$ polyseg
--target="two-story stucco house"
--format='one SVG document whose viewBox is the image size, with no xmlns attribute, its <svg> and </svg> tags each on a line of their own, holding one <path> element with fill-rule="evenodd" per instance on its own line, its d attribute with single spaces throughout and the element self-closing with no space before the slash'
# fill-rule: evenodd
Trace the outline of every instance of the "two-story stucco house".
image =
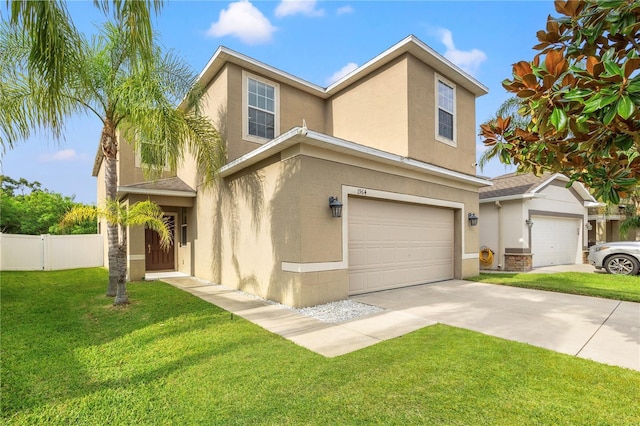
<svg viewBox="0 0 640 426">
<path fill-rule="evenodd" d="M 166 254 L 157 248 L 152 230 L 129 229 L 129 278 L 135 280 L 154 270 L 175 270 L 296 307 L 307 306 L 343 299 L 349 295 L 469 276 L 478 273 L 479 226 L 471 226 L 469 215 L 478 213 L 478 190 L 491 182 L 476 176 L 475 98 L 487 93 L 487 88 L 411 35 L 327 88 L 321 87 L 221 46 L 199 76 L 208 91 L 206 111 L 218 124 L 227 144 L 228 164 L 220 170 L 221 179 L 215 188 L 203 190 L 192 159 L 156 182 L 145 181 L 134 152 L 125 143 L 120 149 L 118 195 L 125 204 L 148 198 L 159 203 L 175 225 L 175 246 Z M 102 158 L 97 156 L 93 173 L 98 177 L 99 201 L 104 191 Z M 333 217 L 328 198 L 335 197 L 342 204 L 341 217 Z"/>
</svg>

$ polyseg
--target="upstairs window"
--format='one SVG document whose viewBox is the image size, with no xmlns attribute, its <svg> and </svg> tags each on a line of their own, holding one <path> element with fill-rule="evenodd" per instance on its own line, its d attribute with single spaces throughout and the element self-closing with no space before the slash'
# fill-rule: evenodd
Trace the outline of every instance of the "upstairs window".
<svg viewBox="0 0 640 426">
<path fill-rule="evenodd" d="M 141 167 L 146 166 L 151 168 L 162 169 L 166 171 L 170 170 L 167 158 L 167 154 L 166 147 L 159 143 L 145 142 L 141 142 L 138 146 L 138 148 L 135 153 L 135 167 Z"/>
<path fill-rule="evenodd" d="M 436 81 L 437 87 L 437 115 L 436 119 L 437 123 L 436 135 L 436 139 L 442 142 L 452 145 L 456 145 L 455 129 L 456 125 L 455 114 L 455 85 L 452 84 L 443 79 L 438 77 Z"/>
<path fill-rule="evenodd" d="M 278 121 L 278 85 L 257 77 L 245 73 L 243 100 L 245 117 L 243 125 L 243 139 L 262 143 L 277 137 L 279 128 Z"/>
</svg>

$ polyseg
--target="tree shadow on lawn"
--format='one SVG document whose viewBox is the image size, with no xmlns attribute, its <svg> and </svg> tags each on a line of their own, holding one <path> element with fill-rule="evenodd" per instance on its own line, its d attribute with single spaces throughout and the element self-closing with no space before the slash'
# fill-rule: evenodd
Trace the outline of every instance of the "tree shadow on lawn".
<svg viewBox="0 0 640 426">
<path fill-rule="evenodd" d="M 3 354 L 2 373 L 2 417 L 7 418 L 24 411 L 57 404 L 106 389 L 119 389 L 156 381 L 172 373 L 236 351 L 246 345 L 267 341 L 271 334 L 240 318 L 234 318 L 226 311 L 163 283 L 132 283 L 129 287 L 133 304 L 123 308 L 113 308 L 110 299 L 96 293 L 106 288 L 106 279 L 92 284 L 44 282 L 38 280 L 33 284 L 4 275 L 2 289 L 2 348 Z"/>
</svg>

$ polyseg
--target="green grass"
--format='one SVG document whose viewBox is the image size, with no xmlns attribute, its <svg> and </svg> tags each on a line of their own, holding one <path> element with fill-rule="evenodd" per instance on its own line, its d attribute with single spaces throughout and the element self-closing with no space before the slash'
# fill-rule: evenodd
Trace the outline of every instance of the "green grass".
<svg viewBox="0 0 640 426">
<path fill-rule="evenodd" d="M 591 296 L 636 302 L 640 302 L 640 276 L 631 276 L 613 275 L 601 273 L 588 273 L 567 272 L 563 273 L 544 274 L 532 273 L 482 273 L 478 276 L 464 279 L 472 281 L 536 289 Z"/>
<path fill-rule="evenodd" d="M 105 298 L 106 272 L 100 268 L 55 272 L 1 273 L 1 314 L 1 422 L 8 424 L 174 424 L 178 425 L 203 424 L 447 424 L 498 425 L 543 424 L 640 424 L 640 372 L 614 367 L 460 329 L 437 325 L 330 360 L 300 347 L 253 324 L 164 283 L 135 283 L 128 285 L 132 304 L 123 308 L 112 308 L 110 298 Z"/>
</svg>

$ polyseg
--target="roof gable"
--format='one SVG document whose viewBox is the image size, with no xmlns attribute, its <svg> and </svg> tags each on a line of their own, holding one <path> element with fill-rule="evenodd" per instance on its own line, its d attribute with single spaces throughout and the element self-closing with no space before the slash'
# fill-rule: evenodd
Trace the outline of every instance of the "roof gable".
<svg viewBox="0 0 640 426">
<path fill-rule="evenodd" d="M 493 186 L 480 188 L 479 193 L 480 202 L 497 201 L 511 199 L 516 199 L 531 198 L 539 194 L 546 188 L 551 185 L 557 185 L 565 187 L 569 181 L 567 177 L 561 174 L 553 174 L 545 172 L 540 177 L 530 173 L 526 174 L 511 173 L 491 179 Z M 595 202 L 595 200 L 581 183 L 575 182 L 568 188 L 579 201 Z"/>
<path fill-rule="evenodd" d="M 362 79 L 399 57 L 408 53 L 414 56 L 454 82 L 467 89 L 477 97 L 488 93 L 488 88 L 414 36 L 410 35 L 401 41 L 329 86 L 324 88 L 247 56 L 222 46 L 218 48 L 199 76 L 198 81 L 207 86 L 227 63 L 232 63 L 240 66 L 245 69 L 262 74 L 266 77 L 289 85 L 322 98 L 327 99 L 345 88 Z"/>
</svg>

